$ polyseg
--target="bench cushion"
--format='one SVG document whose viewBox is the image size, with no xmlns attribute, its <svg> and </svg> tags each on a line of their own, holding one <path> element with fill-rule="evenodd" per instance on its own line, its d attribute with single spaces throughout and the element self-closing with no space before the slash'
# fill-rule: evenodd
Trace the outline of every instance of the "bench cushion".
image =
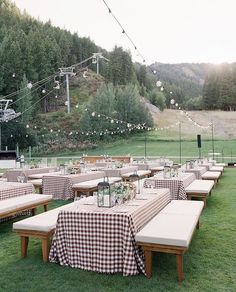
<svg viewBox="0 0 236 292">
<path fill-rule="evenodd" d="M 208 171 L 206 172 L 202 175 L 203 180 L 204 179 L 218 179 L 220 177 L 221 173 L 222 172 Z"/>
<path fill-rule="evenodd" d="M 223 166 L 212 166 L 209 171 L 214 171 L 218 172 L 219 170 L 219 172 L 223 172 L 224 168 Z"/>
<path fill-rule="evenodd" d="M 37 204 L 43 202 L 47 200 L 52 200 L 52 195 L 48 195 L 30 194 L 26 194 L 28 195 L 20 196 L 19 196 L 1 201 L 0 209 L 0 213 L 4 213 L 10 211 L 14 211 L 15 209 L 22 208 L 25 206 L 33 204 Z"/>
<path fill-rule="evenodd" d="M 152 219 L 141 231 L 137 233 L 135 237 L 138 242 L 147 243 L 176 246 L 188 247 L 191 240 L 192 235 L 194 231 L 198 221 L 198 217 L 192 214 L 182 214 L 160 213 Z"/>
<path fill-rule="evenodd" d="M 199 217 L 201 213 L 204 206 L 204 203 L 201 201 L 196 201 L 178 200 L 172 200 L 165 208 L 164 207 L 160 213 L 171 214 L 193 214 Z"/>
<path fill-rule="evenodd" d="M 138 176 L 142 177 L 148 175 L 152 174 L 151 173 L 151 171 L 149 170 L 139 170 L 136 172 Z M 127 178 L 129 178 L 129 176 L 134 174 L 134 172 L 130 172 L 123 174 L 122 177 Z"/>
<path fill-rule="evenodd" d="M 69 207 L 70 206 L 75 204 L 76 203 L 72 203 L 65 205 L 46 212 L 40 214 L 29 218 L 24 219 L 20 221 L 13 223 L 13 230 L 29 230 L 43 232 L 49 232 L 52 230 L 56 227 L 57 218 L 60 211 Z"/>
<path fill-rule="evenodd" d="M 212 189 L 214 185 L 214 180 L 195 180 L 187 187 L 186 188 L 186 193 L 193 194 L 209 194 Z"/>
<path fill-rule="evenodd" d="M 193 233 L 197 224 L 200 215 L 204 205 L 203 202 L 197 201 L 185 201 L 173 200 L 158 214 L 140 231 L 136 234 L 135 238 L 137 242 L 166 245 L 185 247 L 188 247 Z"/>
</svg>

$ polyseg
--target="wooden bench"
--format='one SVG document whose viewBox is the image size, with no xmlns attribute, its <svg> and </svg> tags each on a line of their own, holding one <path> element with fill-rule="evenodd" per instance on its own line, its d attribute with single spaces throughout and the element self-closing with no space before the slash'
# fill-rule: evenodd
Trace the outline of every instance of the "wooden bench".
<svg viewBox="0 0 236 292">
<path fill-rule="evenodd" d="M 143 248 L 145 259 L 145 271 L 148 278 L 152 277 L 152 253 L 155 252 L 171 253 L 176 255 L 176 259 L 179 283 L 183 280 L 183 254 L 187 251 L 196 227 L 199 228 L 199 219 L 203 206 L 203 202 L 199 201 L 179 201 L 173 200 L 145 226 L 142 230 L 137 233 L 135 237 L 137 245 Z"/>
<path fill-rule="evenodd" d="M 202 179 L 205 180 L 214 180 L 216 184 L 218 182 L 221 175 L 221 172 L 209 171 L 205 172 L 202 176 Z"/>
<path fill-rule="evenodd" d="M 27 257 L 27 252 L 29 237 L 39 238 L 42 242 L 42 253 L 44 262 L 48 262 L 49 250 L 49 240 L 52 236 L 54 232 L 56 225 L 58 215 L 60 211 L 73 205 L 75 203 L 72 203 L 56 208 L 47 212 L 13 223 L 13 231 L 19 235 L 21 239 L 21 257 Z"/>
<path fill-rule="evenodd" d="M 200 198 L 204 203 L 204 209 L 206 206 L 206 201 L 207 195 L 211 195 L 212 188 L 214 187 L 214 180 L 194 180 L 189 186 L 185 188 L 188 200 L 190 200 L 193 198 Z"/>
<path fill-rule="evenodd" d="M 213 166 L 208 170 L 211 171 L 216 172 L 220 172 L 221 174 L 221 176 L 224 170 L 224 167 L 222 166 Z"/>
<path fill-rule="evenodd" d="M 32 210 L 32 215 L 35 215 L 36 208 L 39 206 L 44 206 L 44 210 L 47 211 L 47 207 L 49 202 L 52 200 L 52 196 L 50 195 L 29 194 L 28 194 L 27 195 L 19 196 L 12 198 L 0 201 L 1 202 L 0 207 L 0 218 L 4 218 L 9 217 L 21 212 L 29 210 Z"/>
</svg>

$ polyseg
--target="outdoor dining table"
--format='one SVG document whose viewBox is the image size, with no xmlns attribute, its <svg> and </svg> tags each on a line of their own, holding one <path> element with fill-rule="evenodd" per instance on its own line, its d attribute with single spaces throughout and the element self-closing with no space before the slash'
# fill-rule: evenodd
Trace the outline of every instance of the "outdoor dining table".
<svg viewBox="0 0 236 292">
<path fill-rule="evenodd" d="M 55 167 L 45 167 L 41 168 L 23 169 L 16 169 L 8 170 L 5 174 L 6 177 L 8 182 L 16 182 L 18 181 L 18 177 L 20 176 L 24 178 L 24 182 L 27 182 L 28 176 L 30 175 L 42 173 L 48 173 L 51 171 L 55 171 L 58 169 Z"/>
<path fill-rule="evenodd" d="M 74 198 L 74 194 L 73 185 L 80 182 L 88 180 L 97 179 L 96 175 L 101 173 L 105 175 L 104 172 L 90 172 L 92 173 L 87 173 L 60 175 L 52 175 L 52 174 L 45 176 L 42 177 L 42 193 L 48 195 L 53 195 L 53 199 L 58 199 L 65 200 L 72 199 Z"/>
<path fill-rule="evenodd" d="M 205 167 L 208 172 L 213 165 L 213 162 L 201 162 L 203 163 L 199 163 L 199 167 Z"/>
<path fill-rule="evenodd" d="M 61 171 L 52 171 L 54 172 L 50 172 L 42 173 L 32 174 L 28 175 L 28 180 L 30 181 L 32 179 L 42 179 L 44 175 L 45 176 L 56 175 L 60 175 L 61 173 Z"/>
<path fill-rule="evenodd" d="M 24 183 L 12 182 L 8 182 L 0 181 L 0 201 L 3 200 L 9 199 L 15 197 L 22 196 L 24 195 L 33 193 L 35 191 L 34 186 L 30 183 Z M 9 217 L 0 219 L 0 222 L 2 222 L 6 221 L 10 218 L 12 218 L 12 216 Z M 20 213 L 18 214 L 29 214 L 30 211 L 25 211 Z"/>
<path fill-rule="evenodd" d="M 168 188 L 170 189 L 171 197 L 172 200 L 176 200 L 180 199 L 184 200 L 188 198 L 187 197 L 185 189 L 188 185 L 196 179 L 196 178 L 195 174 L 191 173 L 185 173 L 179 172 L 178 177 L 164 178 L 164 173 L 160 172 L 153 177 L 145 179 L 144 182 L 144 187 L 147 188 L 158 188 L 156 189 L 163 188 Z"/>
<path fill-rule="evenodd" d="M 34 186 L 30 183 L 25 183 L 11 182 L 7 182 L 1 181 L 0 184 L 0 200 L 10 199 L 11 198 L 24 195 L 29 194 L 34 192 Z"/>
<path fill-rule="evenodd" d="M 195 167 L 191 169 L 184 169 L 184 172 L 189 173 L 194 173 L 196 177 L 196 179 L 200 179 L 202 178 L 202 174 L 203 174 L 207 171 L 206 168 L 207 167 L 203 167 L 199 166 L 197 167 Z"/>
<path fill-rule="evenodd" d="M 138 166 L 124 166 L 126 167 L 116 168 L 104 168 L 103 171 L 104 171 L 106 176 L 111 177 L 121 177 L 123 174 L 131 172 L 134 172 L 138 170 Z"/>
<path fill-rule="evenodd" d="M 137 274 L 141 272 L 145 273 L 144 266 L 144 259 L 142 250 L 137 247 L 135 240 L 135 234 L 145 225 L 162 209 L 169 203 L 171 199 L 169 189 L 159 189 L 155 195 L 146 194 L 138 196 L 133 200 L 121 205 L 116 206 L 109 208 L 98 207 L 94 197 L 90 197 L 76 201 L 74 205 L 68 209 L 64 210 L 59 213 L 56 227 L 51 246 L 49 257 L 50 262 L 58 263 L 63 266 L 66 266 L 104 273 L 111 273 L 122 272 L 125 276 Z"/>
</svg>

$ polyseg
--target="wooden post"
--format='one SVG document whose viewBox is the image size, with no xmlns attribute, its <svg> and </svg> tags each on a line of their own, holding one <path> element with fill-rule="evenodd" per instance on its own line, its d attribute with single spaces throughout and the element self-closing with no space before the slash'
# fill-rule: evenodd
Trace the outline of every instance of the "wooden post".
<svg viewBox="0 0 236 292">
<path fill-rule="evenodd" d="M 179 282 L 182 282 L 183 278 L 183 255 L 181 254 L 176 254 L 176 261 L 177 265 L 178 277 Z"/>
<path fill-rule="evenodd" d="M 151 278 L 152 276 L 152 251 L 148 250 L 144 250 L 145 262 L 145 269 L 147 278 Z"/>
<path fill-rule="evenodd" d="M 48 242 L 48 238 L 42 238 L 42 250 L 43 260 L 44 262 L 48 262 L 49 255 Z"/>
<path fill-rule="evenodd" d="M 22 257 L 26 257 L 27 255 L 28 242 L 29 238 L 24 236 L 21 236 L 21 255 Z"/>
</svg>

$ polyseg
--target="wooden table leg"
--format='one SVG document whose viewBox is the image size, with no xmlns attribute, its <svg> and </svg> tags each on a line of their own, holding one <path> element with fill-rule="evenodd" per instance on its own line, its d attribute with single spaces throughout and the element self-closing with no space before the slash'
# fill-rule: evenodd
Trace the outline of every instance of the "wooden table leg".
<svg viewBox="0 0 236 292">
<path fill-rule="evenodd" d="M 145 269 L 147 278 L 151 278 L 152 276 L 152 251 L 148 250 L 144 250 L 145 262 Z"/>
<path fill-rule="evenodd" d="M 183 255 L 181 254 L 176 254 L 176 260 L 177 266 L 178 278 L 179 282 L 182 282 L 183 278 Z"/>
<path fill-rule="evenodd" d="M 27 255 L 27 251 L 29 238 L 24 236 L 21 236 L 21 255 L 22 257 L 26 257 Z"/>
<path fill-rule="evenodd" d="M 44 207 L 44 212 L 48 211 L 48 204 L 45 204 Z"/>
<path fill-rule="evenodd" d="M 49 254 L 48 242 L 48 238 L 42 238 L 42 250 L 43 260 L 44 262 L 48 262 Z"/>
<path fill-rule="evenodd" d="M 35 216 L 36 212 L 36 208 L 33 208 L 32 211 L 32 216 Z"/>
</svg>

